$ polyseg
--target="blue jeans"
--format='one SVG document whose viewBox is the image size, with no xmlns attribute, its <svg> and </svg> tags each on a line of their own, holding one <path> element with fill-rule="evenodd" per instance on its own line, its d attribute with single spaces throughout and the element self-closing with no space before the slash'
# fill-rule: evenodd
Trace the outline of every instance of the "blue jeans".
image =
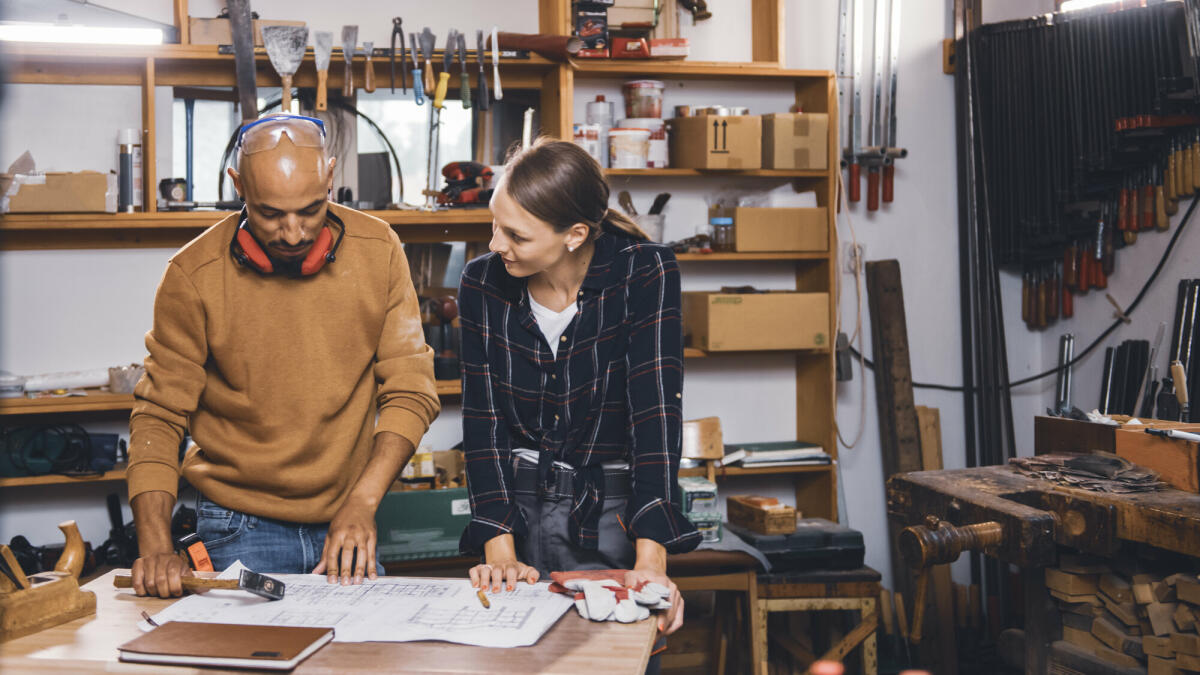
<svg viewBox="0 0 1200 675">
<path fill-rule="evenodd" d="M 219 572 L 239 560 L 248 568 L 256 572 L 271 574 L 306 574 L 311 572 L 321 560 L 329 523 L 297 523 L 256 516 L 226 508 L 200 495 L 197 501 L 197 533 L 207 549 L 214 568 Z M 376 562 L 377 571 L 382 574 L 382 566 Z"/>
</svg>

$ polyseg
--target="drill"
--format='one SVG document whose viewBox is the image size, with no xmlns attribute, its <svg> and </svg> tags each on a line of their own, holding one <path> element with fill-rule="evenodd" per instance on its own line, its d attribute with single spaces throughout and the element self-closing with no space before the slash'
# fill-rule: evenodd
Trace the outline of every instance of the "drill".
<svg viewBox="0 0 1200 675">
<path fill-rule="evenodd" d="M 437 203 L 445 205 L 487 204 L 492 195 L 494 189 L 482 187 L 491 183 L 494 174 L 490 167 L 477 162 L 463 161 L 452 162 L 443 167 L 442 174 L 446 181 L 446 187 L 437 195 Z"/>
</svg>

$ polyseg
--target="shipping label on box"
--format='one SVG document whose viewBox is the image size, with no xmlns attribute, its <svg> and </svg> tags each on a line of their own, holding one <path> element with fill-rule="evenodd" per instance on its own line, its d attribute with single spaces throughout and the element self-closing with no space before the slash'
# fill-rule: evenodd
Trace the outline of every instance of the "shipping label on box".
<svg viewBox="0 0 1200 675">
<path fill-rule="evenodd" d="M 828 250 L 828 213 L 826 208 L 767 208 L 745 207 L 711 207 L 709 217 L 729 217 L 734 219 L 734 249 L 739 252 L 815 252 Z"/>
<path fill-rule="evenodd" d="M 762 165 L 762 149 L 761 145 L 762 121 L 759 116 L 706 116 L 680 117 L 667 120 L 671 130 L 670 147 L 670 162 L 672 167 L 703 169 L 759 169 Z"/>
<path fill-rule="evenodd" d="M 683 296 L 683 318 L 685 335 L 689 345 L 708 351 L 749 351 L 829 348 L 829 295 L 825 293 L 779 292 L 736 294 L 685 292 Z"/>
<path fill-rule="evenodd" d="M 762 123 L 762 167 L 769 169 L 810 170 L 825 170 L 828 166 L 828 143 L 829 115 L 822 113 L 778 113 L 764 115 Z"/>
<path fill-rule="evenodd" d="M 117 209 L 117 179 L 115 174 L 89 171 L 76 172 L 54 172 L 23 174 L 0 174 L 0 213 L 115 213 Z"/>
</svg>

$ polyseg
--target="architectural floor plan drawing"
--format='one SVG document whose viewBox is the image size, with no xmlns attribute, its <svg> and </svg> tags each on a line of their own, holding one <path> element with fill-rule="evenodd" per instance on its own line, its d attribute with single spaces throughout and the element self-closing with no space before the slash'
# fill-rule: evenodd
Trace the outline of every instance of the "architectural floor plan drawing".
<svg viewBox="0 0 1200 675">
<path fill-rule="evenodd" d="M 323 575 L 272 575 L 287 585 L 284 599 L 271 601 L 242 592 L 214 590 L 185 597 L 153 617 L 154 622 L 189 621 L 291 626 L 332 626 L 335 630 L 334 640 L 344 642 L 437 640 L 488 647 L 514 647 L 532 645 L 574 604 L 569 597 L 549 592 L 548 584 L 522 585 L 512 592 L 488 593 L 491 608 L 483 608 L 468 579 L 440 579 L 384 577 L 355 586 L 329 585 Z M 236 578 L 242 566 L 237 563 L 221 574 L 221 578 Z"/>
</svg>

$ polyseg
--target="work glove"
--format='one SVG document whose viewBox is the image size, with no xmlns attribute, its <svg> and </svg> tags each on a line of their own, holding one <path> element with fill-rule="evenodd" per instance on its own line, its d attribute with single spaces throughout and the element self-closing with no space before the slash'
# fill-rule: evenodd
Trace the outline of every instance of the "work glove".
<svg viewBox="0 0 1200 675">
<path fill-rule="evenodd" d="M 589 570 L 572 572 L 552 572 L 550 590 L 573 596 L 578 613 L 584 618 L 595 621 L 617 621 L 623 623 L 631 623 L 649 618 L 651 610 L 669 609 L 671 605 L 667 600 L 670 595 L 670 590 L 660 584 L 644 581 L 634 588 L 626 588 L 623 583 L 627 570 Z"/>
</svg>

